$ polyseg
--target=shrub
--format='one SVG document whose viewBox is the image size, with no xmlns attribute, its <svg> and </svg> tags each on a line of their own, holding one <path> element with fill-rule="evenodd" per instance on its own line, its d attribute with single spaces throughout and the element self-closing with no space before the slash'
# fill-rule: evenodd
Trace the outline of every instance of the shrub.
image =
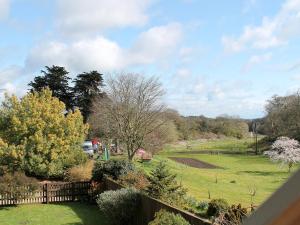
<svg viewBox="0 0 300 225">
<path fill-rule="evenodd" d="M 161 210 L 155 214 L 155 219 L 148 224 L 151 225 L 190 225 L 190 223 L 185 220 L 180 214 L 176 214 L 168 212 L 167 211 L 162 209 L 163 210 Z"/>
<path fill-rule="evenodd" d="M 204 201 L 203 201 L 199 203 L 197 207 L 198 210 L 203 211 L 207 211 L 209 205 L 208 202 Z"/>
<path fill-rule="evenodd" d="M 121 183 L 122 184 L 126 186 L 133 187 L 139 190 L 145 190 L 149 184 L 149 182 L 143 171 L 129 171 L 127 174 L 123 175 L 120 176 L 119 179 Z"/>
<path fill-rule="evenodd" d="M 19 200 L 23 198 L 29 194 L 34 192 L 38 187 L 38 183 L 36 179 L 28 177 L 23 173 L 21 172 L 16 172 L 13 174 L 7 173 L 0 177 L 0 195 L 5 195 L 15 201 Z"/>
<path fill-rule="evenodd" d="M 220 215 L 213 221 L 213 225 L 241 225 L 243 221 L 247 215 L 247 209 L 241 207 L 241 204 L 237 205 L 232 205 L 227 211 L 220 213 Z"/>
<path fill-rule="evenodd" d="M 112 224 L 117 225 L 132 224 L 134 218 L 139 206 L 140 202 L 140 195 L 138 191 L 134 189 L 130 188 L 124 188 L 119 190 L 113 191 L 107 191 L 99 195 L 97 199 L 97 203 L 100 209 L 104 214 L 111 222 Z"/>
<path fill-rule="evenodd" d="M 230 207 L 225 199 L 213 199 L 212 201 L 208 203 L 207 216 L 211 217 L 216 216 L 220 216 L 218 215 L 222 212 L 224 212 Z"/>
<path fill-rule="evenodd" d="M 83 164 L 76 166 L 73 167 L 69 169 L 68 170 L 66 174 L 65 180 L 72 182 L 87 181 L 91 180 L 92 176 L 92 172 L 94 164 L 95 163 L 91 160 Z"/>
<path fill-rule="evenodd" d="M 126 174 L 130 171 L 134 171 L 135 167 L 134 166 L 131 162 L 127 160 L 123 160 L 111 159 L 112 160 L 105 161 L 97 160 L 95 164 L 92 173 L 92 179 L 95 181 L 102 181 L 104 175 L 111 177 L 116 180 L 117 179 L 122 175 Z"/>
</svg>

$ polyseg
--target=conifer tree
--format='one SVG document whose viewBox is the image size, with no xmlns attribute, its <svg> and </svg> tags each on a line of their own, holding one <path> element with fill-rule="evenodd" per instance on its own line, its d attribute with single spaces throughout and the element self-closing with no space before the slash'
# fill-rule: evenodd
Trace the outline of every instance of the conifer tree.
<svg viewBox="0 0 300 225">
<path fill-rule="evenodd" d="M 176 203 L 182 200 L 183 196 L 186 194 L 186 189 L 183 188 L 181 184 L 179 184 L 176 180 L 176 174 L 172 174 L 168 168 L 167 169 L 167 164 L 163 161 L 161 161 L 153 171 L 152 170 L 148 179 L 150 183 L 150 184 L 147 189 L 147 193 L 152 197 L 163 200 L 170 203 Z"/>
</svg>

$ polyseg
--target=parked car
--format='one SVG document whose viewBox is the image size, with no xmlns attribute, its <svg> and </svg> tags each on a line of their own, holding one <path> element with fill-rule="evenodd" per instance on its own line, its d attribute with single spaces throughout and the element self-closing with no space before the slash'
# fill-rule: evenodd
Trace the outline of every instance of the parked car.
<svg viewBox="0 0 300 225">
<path fill-rule="evenodd" d="M 83 151 L 87 154 L 89 155 L 87 156 L 93 156 L 94 152 L 93 145 L 92 146 L 92 141 L 85 141 L 82 145 Z"/>
</svg>

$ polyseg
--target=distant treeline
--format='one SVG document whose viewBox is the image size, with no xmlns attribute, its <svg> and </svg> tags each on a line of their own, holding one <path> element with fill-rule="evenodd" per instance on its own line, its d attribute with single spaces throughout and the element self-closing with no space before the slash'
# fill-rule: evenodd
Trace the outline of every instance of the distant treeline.
<svg viewBox="0 0 300 225">
<path fill-rule="evenodd" d="M 181 139 L 188 140 L 186 139 L 207 138 L 211 138 L 223 136 L 234 137 L 239 138 L 243 138 L 249 135 L 249 125 L 251 125 L 251 121 L 229 116 L 222 116 L 215 118 L 208 118 L 204 116 L 192 116 L 184 117 L 180 115 L 177 111 L 173 110 L 167 110 L 166 114 L 168 118 L 173 121 L 176 126 L 179 137 Z"/>
</svg>

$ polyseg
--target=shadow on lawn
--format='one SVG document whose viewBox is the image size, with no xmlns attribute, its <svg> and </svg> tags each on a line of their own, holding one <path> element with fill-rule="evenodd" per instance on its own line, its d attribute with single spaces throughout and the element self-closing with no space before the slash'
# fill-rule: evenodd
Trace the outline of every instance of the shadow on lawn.
<svg viewBox="0 0 300 225">
<path fill-rule="evenodd" d="M 290 174 L 286 171 L 240 171 L 236 173 L 239 174 L 243 174 L 245 173 L 253 175 L 263 176 L 267 176 L 282 175 L 286 175 Z"/>
<path fill-rule="evenodd" d="M 57 205 L 61 205 L 69 207 L 78 217 L 82 222 L 67 223 L 63 225 L 110 225 L 107 220 L 99 210 L 99 208 L 95 205 L 84 203 L 62 203 Z"/>
</svg>

